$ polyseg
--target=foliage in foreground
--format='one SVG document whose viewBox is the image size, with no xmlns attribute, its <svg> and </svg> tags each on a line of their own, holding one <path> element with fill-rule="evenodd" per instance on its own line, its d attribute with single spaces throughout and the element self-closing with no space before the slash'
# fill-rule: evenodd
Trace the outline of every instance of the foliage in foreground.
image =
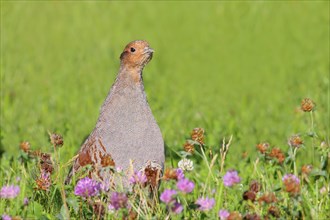
<svg viewBox="0 0 330 220">
<path fill-rule="evenodd" d="M 130 189 L 113 185 L 111 180 L 98 181 L 90 179 L 86 173 L 69 185 L 64 185 L 63 180 L 72 161 L 64 164 L 60 163 L 60 159 L 63 140 L 62 136 L 57 134 L 49 134 L 53 149 L 51 153 L 45 153 L 30 149 L 29 142 L 22 142 L 20 146 L 21 152 L 17 158 L 1 158 L 1 189 L 0 212 L 3 219 L 26 219 L 30 218 L 47 219 L 66 219 L 70 218 L 85 219 L 170 219 L 264 219 L 329 219 L 330 208 L 329 169 L 329 143 L 319 138 L 314 128 L 313 113 L 315 109 L 315 105 L 311 99 L 304 99 L 301 104 L 301 110 L 310 116 L 310 123 L 308 131 L 293 135 L 288 140 L 288 146 L 278 147 L 266 142 L 257 144 L 258 157 L 253 160 L 242 152 L 242 159 L 240 164 L 226 164 L 226 157 L 231 154 L 231 140 L 235 137 L 223 138 L 222 146 L 214 147 L 208 146 L 205 142 L 205 133 L 203 128 L 194 128 L 190 138 L 186 140 L 181 152 L 172 152 L 181 158 L 176 167 L 174 157 L 168 158 L 173 166 L 165 169 L 160 188 L 150 194 L 146 173 L 136 172 L 130 178 Z M 305 159 L 300 157 L 300 151 L 309 151 L 320 160 L 320 166 L 316 167 L 312 164 L 305 164 L 301 167 L 297 167 L 297 161 Z M 121 177 L 125 173 L 118 167 L 106 167 L 113 170 L 115 177 Z M 92 168 L 86 165 L 86 171 Z"/>
</svg>

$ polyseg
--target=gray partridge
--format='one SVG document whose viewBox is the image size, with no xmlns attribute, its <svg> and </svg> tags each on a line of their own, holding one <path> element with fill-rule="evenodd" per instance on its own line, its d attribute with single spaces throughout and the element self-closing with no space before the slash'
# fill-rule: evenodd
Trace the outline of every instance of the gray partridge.
<svg viewBox="0 0 330 220">
<path fill-rule="evenodd" d="M 142 76 L 142 72 L 146 64 L 152 59 L 153 51 L 146 41 L 138 40 L 128 44 L 120 56 L 120 68 L 116 79 L 101 108 L 98 120 L 94 129 L 81 147 L 65 182 L 70 183 L 73 175 L 84 166 L 91 164 L 98 177 L 102 179 L 107 178 L 111 175 L 104 167 L 111 166 L 119 167 L 126 171 L 133 165 L 134 170 L 146 172 L 149 181 L 151 185 L 157 185 L 159 178 L 164 166 L 164 143 L 160 129 L 154 118 L 145 94 Z M 127 176 L 126 182 L 129 180 Z"/>
</svg>

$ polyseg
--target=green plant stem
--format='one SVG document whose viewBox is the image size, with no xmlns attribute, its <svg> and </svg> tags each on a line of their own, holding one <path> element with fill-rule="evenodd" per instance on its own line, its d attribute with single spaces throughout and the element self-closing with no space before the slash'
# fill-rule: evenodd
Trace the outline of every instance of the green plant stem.
<svg viewBox="0 0 330 220">
<path fill-rule="evenodd" d="M 204 160 L 206 165 L 207 166 L 209 171 L 205 182 L 205 187 L 204 187 L 202 195 L 204 196 L 205 195 L 206 187 L 207 186 L 209 181 L 210 175 L 210 173 L 212 177 L 214 180 L 214 177 L 212 173 L 211 167 L 210 167 L 205 154 L 203 148 L 201 144 L 200 147 L 203 157 Z"/>
<path fill-rule="evenodd" d="M 58 149 L 57 151 L 55 144 L 54 147 L 54 151 L 56 162 L 55 160 L 56 168 L 57 172 L 58 170 L 58 175 L 56 179 L 58 179 L 58 182 L 60 186 L 60 191 L 64 208 L 67 211 L 64 213 L 69 214 L 69 210 L 67 204 L 65 192 L 64 187 L 64 183 L 63 185 L 64 180 L 62 178 L 61 171 L 62 169 L 60 165 L 60 157 Z M 70 215 L 66 216 L 62 216 L 66 219 L 70 219 Z"/>
<path fill-rule="evenodd" d="M 297 177 L 298 174 L 296 164 L 296 153 L 298 148 L 296 146 L 293 150 L 292 160 L 293 160 L 294 169 L 294 173 Z"/>
<path fill-rule="evenodd" d="M 314 130 L 314 122 L 313 111 L 310 111 L 310 122 L 311 124 L 310 131 L 312 135 L 312 161 L 314 165 L 315 159 L 315 151 L 314 147 L 315 149 L 314 140 L 315 135 Z"/>
</svg>

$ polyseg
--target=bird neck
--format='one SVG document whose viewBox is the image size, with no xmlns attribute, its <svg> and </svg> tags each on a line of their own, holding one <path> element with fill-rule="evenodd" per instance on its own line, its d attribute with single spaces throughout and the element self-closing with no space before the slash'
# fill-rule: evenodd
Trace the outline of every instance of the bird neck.
<svg viewBox="0 0 330 220">
<path fill-rule="evenodd" d="M 142 77 L 142 72 L 143 68 L 139 68 L 135 67 L 134 68 L 130 67 L 121 66 L 119 72 L 118 77 L 119 81 L 123 82 L 124 83 L 129 85 L 132 84 L 141 84 L 143 80 Z"/>
</svg>

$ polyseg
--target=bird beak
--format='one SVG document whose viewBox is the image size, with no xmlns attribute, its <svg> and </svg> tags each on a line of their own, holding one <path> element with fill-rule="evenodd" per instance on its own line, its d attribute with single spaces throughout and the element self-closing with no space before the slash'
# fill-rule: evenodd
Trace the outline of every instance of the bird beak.
<svg viewBox="0 0 330 220">
<path fill-rule="evenodd" d="M 150 54 L 154 53 L 154 50 L 152 48 L 146 47 L 144 50 L 143 54 L 150 53 Z"/>
</svg>

